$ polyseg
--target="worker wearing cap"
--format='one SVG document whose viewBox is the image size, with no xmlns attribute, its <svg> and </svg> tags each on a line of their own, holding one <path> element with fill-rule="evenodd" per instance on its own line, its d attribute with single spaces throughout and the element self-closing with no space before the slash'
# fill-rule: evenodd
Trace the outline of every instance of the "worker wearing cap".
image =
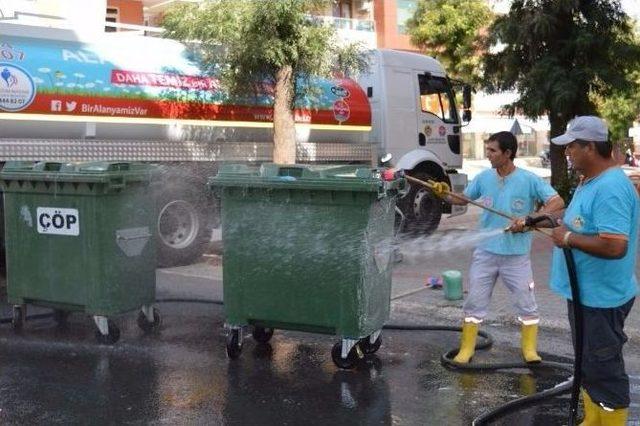
<svg viewBox="0 0 640 426">
<path fill-rule="evenodd" d="M 552 139 L 553 144 L 563 145 L 575 169 L 584 176 L 563 216 L 561 225 L 553 229 L 554 248 L 550 283 L 552 290 L 567 299 L 569 318 L 573 336 L 575 332 L 569 277 L 565 260 L 561 248 L 571 248 L 574 256 L 581 304 L 583 308 L 583 327 L 584 333 L 582 371 L 582 392 L 585 408 L 584 425 L 625 425 L 629 403 L 629 380 L 625 371 L 622 349 L 627 338 L 623 331 L 624 323 L 634 302 L 637 291 L 635 272 L 639 206 L 638 195 L 630 181 L 612 157 L 612 145 L 608 138 L 608 129 L 603 120 L 595 116 L 580 116 L 570 121 L 565 134 Z"/>
<path fill-rule="evenodd" d="M 464 316 L 460 348 L 453 361 L 460 363 L 468 363 L 474 354 L 479 325 L 487 315 L 493 289 L 499 276 L 512 294 L 515 309 L 522 327 L 521 343 L 522 355 L 526 362 L 537 362 L 542 361 L 536 350 L 539 318 L 534 292 L 534 280 L 529 256 L 532 238 L 530 233 L 509 233 L 503 232 L 499 235 L 488 238 L 475 249 L 469 273 L 470 289 L 463 306 Z M 464 192 L 465 197 L 472 200 L 480 200 L 486 206 L 502 211 L 511 216 L 523 218 L 535 211 L 536 203 L 543 203 L 542 212 L 560 211 L 565 205 L 554 189 L 540 177 L 530 172 L 516 167 L 513 162 L 517 151 L 517 140 L 511 132 L 500 132 L 490 136 L 485 145 L 486 155 L 493 168 L 485 170 L 473 179 Z M 524 219 L 510 224 L 510 220 L 484 210 L 480 219 L 480 227 L 485 230 L 498 229 L 503 230 L 511 225 L 512 230 L 521 231 Z M 467 204 L 464 200 L 453 195 L 437 194 L 442 191 L 435 190 L 436 195 L 444 196 L 445 201 L 454 204 Z"/>
</svg>

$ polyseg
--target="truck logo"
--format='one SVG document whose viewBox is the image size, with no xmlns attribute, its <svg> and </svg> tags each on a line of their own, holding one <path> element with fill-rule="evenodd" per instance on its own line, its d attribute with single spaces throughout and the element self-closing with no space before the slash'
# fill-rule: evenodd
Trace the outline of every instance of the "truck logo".
<svg viewBox="0 0 640 426">
<path fill-rule="evenodd" d="M 77 236 L 79 235 L 79 215 L 77 209 L 72 209 L 52 207 L 38 207 L 36 212 L 37 220 L 37 229 L 38 233 L 43 234 Z"/>
<path fill-rule="evenodd" d="M 349 119 L 350 114 L 350 110 L 348 104 L 341 99 L 334 102 L 333 106 L 333 110 L 334 116 L 337 121 L 341 123 Z"/>
<path fill-rule="evenodd" d="M 432 127 L 428 125 L 426 126 L 425 126 L 424 130 L 426 137 L 431 137 L 432 133 Z"/>
<path fill-rule="evenodd" d="M 336 96 L 343 99 L 348 97 L 350 96 L 350 92 L 345 88 L 341 86 L 334 86 L 331 88 L 331 92 Z"/>
<path fill-rule="evenodd" d="M 32 77 L 22 68 L 9 63 L 0 63 L 0 111 L 16 112 L 24 109 L 30 105 L 34 99 L 36 91 L 35 83 Z"/>
<path fill-rule="evenodd" d="M 445 126 L 440 126 L 438 131 L 440 136 L 443 137 L 446 135 L 446 130 Z"/>
<path fill-rule="evenodd" d="M 18 80 L 16 76 L 9 71 L 9 69 L 5 67 L 0 73 L 0 77 L 4 80 L 7 87 L 12 87 L 18 84 Z"/>
</svg>

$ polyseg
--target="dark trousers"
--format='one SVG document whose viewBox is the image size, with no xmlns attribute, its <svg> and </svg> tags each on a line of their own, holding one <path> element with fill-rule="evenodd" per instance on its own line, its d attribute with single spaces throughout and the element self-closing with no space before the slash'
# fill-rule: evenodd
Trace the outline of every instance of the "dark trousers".
<svg viewBox="0 0 640 426">
<path fill-rule="evenodd" d="M 621 306 L 613 308 L 595 308 L 583 306 L 583 330 L 584 337 L 582 371 L 582 386 L 594 402 L 598 404 L 602 403 L 607 407 L 616 409 L 628 407 L 630 402 L 629 389 L 629 378 L 625 371 L 622 349 L 628 339 L 623 330 L 625 321 L 634 303 L 635 297 Z M 575 327 L 573 313 L 573 303 L 568 300 L 568 314 L 571 327 L 573 341 L 575 346 Z"/>
</svg>

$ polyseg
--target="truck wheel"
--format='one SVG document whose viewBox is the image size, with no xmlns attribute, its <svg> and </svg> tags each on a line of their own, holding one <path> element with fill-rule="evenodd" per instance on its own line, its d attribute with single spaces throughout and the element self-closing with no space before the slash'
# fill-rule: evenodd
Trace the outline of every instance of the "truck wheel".
<svg viewBox="0 0 640 426">
<path fill-rule="evenodd" d="M 409 192 L 401 201 L 401 208 L 406 218 L 402 231 L 414 235 L 428 235 L 434 232 L 437 228 L 440 222 L 443 211 L 443 202 L 426 188 L 418 184 L 411 183 Z M 436 180 L 428 174 L 418 173 L 412 176 L 423 181 L 430 180 Z"/>
<path fill-rule="evenodd" d="M 158 189 L 157 203 L 158 209 L 157 227 L 158 241 L 157 251 L 158 255 L 158 266 L 163 267 L 179 266 L 194 263 L 204 252 L 211 236 L 206 214 L 215 215 L 213 207 L 207 212 L 208 204 L 204 186 L 196 183 L 187 181 L 182 185 L 167 183 L 165 187 Z"/>
</svg>

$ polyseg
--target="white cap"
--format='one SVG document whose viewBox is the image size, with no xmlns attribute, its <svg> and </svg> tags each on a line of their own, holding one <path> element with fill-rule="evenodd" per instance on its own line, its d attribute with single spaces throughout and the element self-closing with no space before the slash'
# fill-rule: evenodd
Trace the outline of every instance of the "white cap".
<svg viewBox="0 0 640 426">
<path fill-rule="evenodd" d="M 596 116 L 578 116 L 568 123 L 566 132 L 564 134 L 551 139 L 554 144 L 559 145 L 565 145 L 570 143 L 577 139 L 585 141 L 602 142 L 608 141 L 608 128 L 605 122 L 600 118 Z"/>
</svg>

